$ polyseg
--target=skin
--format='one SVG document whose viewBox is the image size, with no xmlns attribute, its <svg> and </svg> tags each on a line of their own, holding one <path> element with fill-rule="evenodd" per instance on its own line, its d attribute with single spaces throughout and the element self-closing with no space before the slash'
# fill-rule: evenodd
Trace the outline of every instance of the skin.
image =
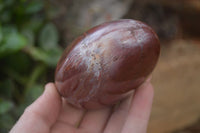
<svg viewBox="0 0 200 133">
<path fill-rule="evenodd" d="M 146 133 L 147 128 L 150 114 L 151 110 L 154 92 L 153 88 L 149 80 L 147 80 L 129 97 L 123 101 L 117 106 L 113 107 L 109 107 L 99 110 L 92 110 L 88 111 L 75 108 L 68 104 L 66 102 L 59 94 L 53 83 L 48 83 L 45 87 L 44 93 L 34 102 L 30 106 L 26 108 L 24 112 L 18 121 L 11 130 L 10 133 L 134 133 Z"/>
</svg>

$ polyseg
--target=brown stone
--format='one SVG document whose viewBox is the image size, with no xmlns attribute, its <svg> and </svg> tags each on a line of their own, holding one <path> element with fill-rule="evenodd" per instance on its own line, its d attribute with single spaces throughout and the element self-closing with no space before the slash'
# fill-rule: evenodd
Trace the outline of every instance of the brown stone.
<svg viewBox="0 0 200 133">
<path fill-rule="evenodd" d="M 151 28 L 142 22 L 129 19 L 121 19 L 123 20 L 114 21 L 102 24 L 91 29 L 75 40 L 64 52 L 57 66 L 55 77 L 55 83 L 59 92 L 68 102 L 77 107 L 88 109 L 95 109 L 113 105 L 127 96 L 135 89 L 141 85 L 153 70 L 158 60 L 160 49 L 160 44 L 157 36 Z"/>
</svg>

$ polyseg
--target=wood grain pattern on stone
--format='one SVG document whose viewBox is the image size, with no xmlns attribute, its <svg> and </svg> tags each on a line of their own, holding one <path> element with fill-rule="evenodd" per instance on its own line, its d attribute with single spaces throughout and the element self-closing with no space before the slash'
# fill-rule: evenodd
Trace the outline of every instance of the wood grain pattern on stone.
<svg viewBox="0 0 200 133">
<path fill-rule="evenodd" d="M 138 21 L 127 19 L 104 23 L 104 24 L 95 27 L 85 33 L 74 41 L 64 52 L 57 66 L 55 80 L 56 85 L 59 92 L 67 101 L 75 106 L 88 109 L 96 109 L 114 104 L 128 95 L 145 81 L 148 76 L 153 70 L 157 62 L 159 56 L 160 48 L 158 37 L 150 27 L 143 23 Z"/>
</svg>

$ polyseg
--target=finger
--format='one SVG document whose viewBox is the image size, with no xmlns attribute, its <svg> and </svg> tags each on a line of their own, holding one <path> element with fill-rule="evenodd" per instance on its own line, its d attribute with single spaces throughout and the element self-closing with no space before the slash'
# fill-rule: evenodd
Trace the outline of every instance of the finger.
<svg viewBox="0 0 200 133">
<path fill-rule="evenodd" d="M 103 132 L 101 131 L 105 128 L 105 124 L 106 124 L 111 112 L 111 108 L 103 108 L 105 109 L 95 110 L 91 110 L 87 112 L 86 112 L 85 116 L 84 116 L 79 128 L 82 129 L 86 130 L 88 132 L 94 133 L 99 132 Z"/>
<path fill-rule="evenodd" d="M 148 123 L 151 110 L 153 98 L 154 92 L 153 88 L 149 81 L 147 82 L 145 82 L 141 87 L 137 89 L 132 100 L 131 106 L 129 111 L 127 119 L 122 130 L 122 133 L 132 133 L 133 131 L 137 133 L 146 133 L 146 131 Z"/>
<path fill-rule="evenodd" d="M 120 105 L 115 109 L 113 113 L 109 119 L 109 120 L 105 128 L 104 133 L 120 133 L 123 126 L 127 117 L 127 115 L 129 110 L 130 102 L 131 104 L 132 95 L 130 96 L 120 103 Z"/>
<path fill-rule="evenodd" d="M 83 116 L 85 111 L 84 109 L 80 109 L 73 106 L 68 103 L 67 102 L 64 98 L 63 101 L 63 103 L 60 115 L 57 121 L 65 123 L 75 127 L 78 127 L 76 126 L 80 124 L 79 123 L 81 120 Z"/>
<path fill-rule="evenodd" d="M 56 122 L 56 124 L 51 128 L 51 132 L 49 133 L 78 133 L 76 131 L 78 130 L 72 126 L 62 122 Z"/>
<path fill-rule="evenodd" d="M 28 107 L 26 109 L 23 114 L 15 125 L 10 132 L 13 133 L 48 133 L 50 128 L 56 120 L 58 115 L 60 111 L 61 105 L 61 100 L 60 96 L 57 91 L 53 83 L 50 83 L 45 86 L 45 90 L 43 94 L 33 103 Z"/>
</svg>

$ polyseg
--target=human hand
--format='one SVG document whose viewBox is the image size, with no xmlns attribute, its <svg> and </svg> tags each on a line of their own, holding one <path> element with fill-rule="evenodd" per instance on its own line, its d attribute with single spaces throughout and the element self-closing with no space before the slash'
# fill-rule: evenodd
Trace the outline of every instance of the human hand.
<svg viewBox="0 0 200 133">
<path fill-rule="evenodd" d="M 33 103 L 28 107 L 26 109 L 23 114 L 18 121 L 11 130 L 10 133 L 145 133 L 147 128 L 150 113 L 152 104 L 154 91 L 150 81 L 147 81 L 135 91 L 133 95 L 123 101 L 113 111 L 113 108 L 109 107 L 103 109 L 97 110 L 86 111 L 82 109 L 78 109 L 68 104 L 58 93 L 53 83 L 49 83 L 45 86 L 45 90 L 43 94 Z"/>
</svg>

